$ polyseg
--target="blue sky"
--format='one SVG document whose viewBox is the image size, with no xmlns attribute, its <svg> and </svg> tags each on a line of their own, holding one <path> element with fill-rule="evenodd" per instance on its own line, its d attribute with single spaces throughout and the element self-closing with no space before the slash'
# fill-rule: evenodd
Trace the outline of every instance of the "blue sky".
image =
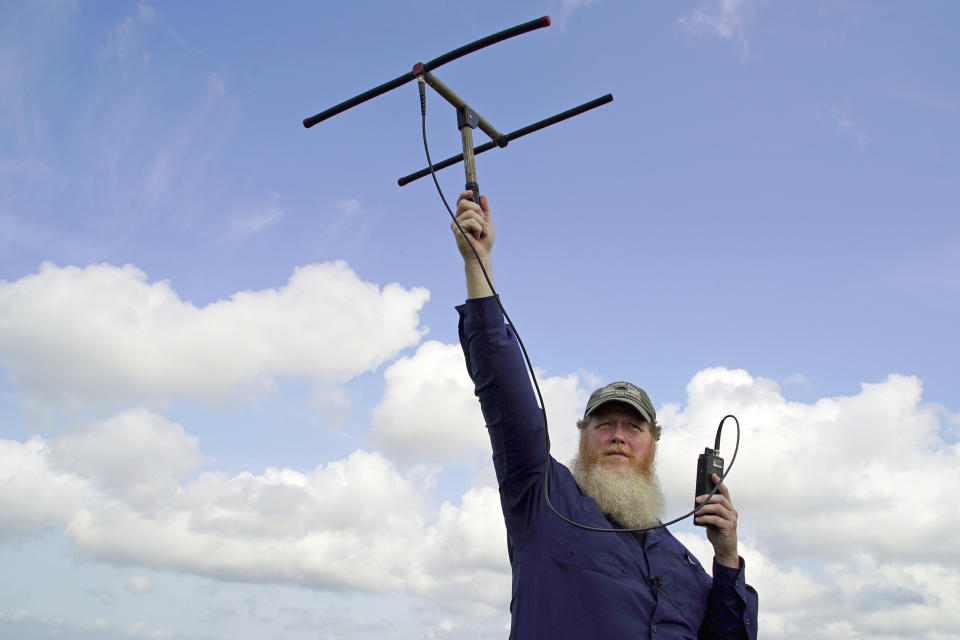
<svg viewBox="0 0 960 640">
<path fill-rule="evenodd" d="M 462 271 L 442 206 L 429 179 L 398 188 L 396 179 L 424 166 L 417 90 L 411 83 L 305 131 L 302 119 L 484 35 L 548 14 L 554 24 L 445 65 L 435 73 L 503 132 L 512 130 L 610 92 L 613 103 L 478 157 L 478 177 L 497 221 L 494 280 L 542 375 L 556 456 L 566 461 L 575 447 L 573 424 L 590 390 L 606 380 L 629 379 L 648 389 L 665 427 L 658 463 L 672 514 L 686 510 L 695 461 L 722 414 L 736 412 L 744 427 L 740 456 L 729 481 L 741 515 L 742 554 L 761 597 L 761 630 L 767 638 L 959 638 L 960 557 L 947 541 L 960 524 L 951 493 L 960 456 L 956 326 L 960 317 L 959 86 L 954 3 L 698 1 L 665 3 L 595 1 L 458 3 L 418 0 L 392 3 L 157 3 L 13 2 L 0 7 L 0 464 L 8 480 L 0 486 L 0 636 L 86 638 L 500 638 L 508 622 L 509 570 L 485 435 L 457 345 L 454 306 L 463 299 Z M 454 109 L 430 92 L 427 133 L 435 160 L 459 152 Z M 710 553 L 701 531 L 685 524 L 673 529 L 703 560 Z M 450 200 L 463 188 L 459 167 L 438 174 Z"/>
</svg>

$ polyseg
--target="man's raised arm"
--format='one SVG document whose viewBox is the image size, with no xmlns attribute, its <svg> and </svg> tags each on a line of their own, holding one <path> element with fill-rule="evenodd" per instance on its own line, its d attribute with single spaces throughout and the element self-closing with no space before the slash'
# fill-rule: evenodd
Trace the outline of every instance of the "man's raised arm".
<svg viewBox="0 0 960 640">
<path fill-rule="evenodd" d="M 451 221 L 451 228 L 456 238 L 457 246 L 464 260 L 467 291 L 467 298 L 480 298 L 492 296 L 493 293 L 484 276 L 477 259 L 478 255 L 492 281 L 492 271 L 491 252 L 494 240 L 494 228 L 486 196 L 480 196 L 480 205 L 471 201 L 472 191 L 466 190 L 461 193 L 457 204 L 456 215 L 457 220 L 469 237 L 469 240 L 462 235 L 455 224 Z M 471 246 L 477 250 L 475 254 Z"/>
</svg>

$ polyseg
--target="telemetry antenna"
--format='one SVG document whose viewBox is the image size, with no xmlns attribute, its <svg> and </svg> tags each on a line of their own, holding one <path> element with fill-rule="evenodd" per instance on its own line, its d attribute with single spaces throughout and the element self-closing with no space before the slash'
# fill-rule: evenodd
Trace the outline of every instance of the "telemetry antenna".
<svg viewBox="0 0 960 640">
<path fill-rule="evenodd" d="M 435 171 L 463 161 L 466 181 L 465 188 L 473 191 L 473 199 L 478 203 L 480 193 L 477 181 L 474 157 L 495 147 L 505 147 L 511 141 L 612 101 L 612 95 L 608 94 L 548 118 L 539 121 L 506 134 L 502 134 L 432 73 L 438 67 L 473 52 L 511 37 L 550 25 L 549 15 L 539 18 L 496 33 L 456 49 L 425 63 L 419 62 L 414 65 L 411 71 L 303 120 L 304 127 L 309 128 L 337 114 L 414 80 L 430 85 L 438 94 L 454 106 L 457 112 L 457 126 L 461 133 L 463 153 L 443 160 L 432 166 Z M 398 179 L 398 185 L 403 186 L 430 173 L 430 166 Z M 474 148 L 472 130 L 479 127 L 492 141 Z"/>
</svg>

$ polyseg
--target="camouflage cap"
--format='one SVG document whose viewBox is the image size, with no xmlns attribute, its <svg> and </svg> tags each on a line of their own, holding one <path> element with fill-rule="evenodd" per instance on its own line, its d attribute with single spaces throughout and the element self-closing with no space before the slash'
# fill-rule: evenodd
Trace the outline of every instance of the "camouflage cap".
<svg viewBox="0 0 960 640">
<path fill-rule="evenodd" d="M 623 381 L 617 381 L 609 384 L 593 392 L 587 403 L 584 414 L 584 420 L 600 406 L 609 402 L 616 401 L 625 403 L 634 408 L 651 424 L 656 424 L 656 412 L 646 392 L 642 389 L 631 383 Z"/>
</svg>

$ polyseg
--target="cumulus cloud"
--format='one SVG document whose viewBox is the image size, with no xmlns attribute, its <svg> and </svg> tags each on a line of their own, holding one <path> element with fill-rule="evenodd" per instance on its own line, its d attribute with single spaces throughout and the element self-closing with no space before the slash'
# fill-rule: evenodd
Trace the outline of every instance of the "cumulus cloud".
<svg viewBox="0 0 960 640">
<path fill-rule="evenodd" d="M 180 570 L 222 579 L 258 582 L 279 582 L 326 589 L 353 589 L 373 593 L 402 588 L 416 574 L 414 558 L 408 553 L 416 540 L 422 539 L 423 495 L 414 478 L 400 475 L 387 460 L 374 453 L 356 451 L 346 459 L 319 466 L 308 474 L 286 469 L 269 469 L 260 476 L 247 472 L 231 477 L 218 473 L 206 473 L 168 498 L 165 509 L 151 513 L 140 512 L 124 504 L 107 502 L 75 512 L 66 529 L 77 548 L 103 561 Z"/>
<path fill-rule="evenodd" d="M 81 433 L 45 440 L 36 437 L 25 443 L 0 440 L 0 465 L 7 477 L 0 485 L 1 539 L 37 534 L 49 528 L 60 528 L 84 558 L 115 564 L 177 570 L 224 580 L 283 583 L 314 588 L 380 593 L 395 590 L 424 594 L 474 610 L 477 584 L 500 585 L 481 600 L 484 612 L 493 611 L 490 599 L 502 599 L 508 580 L 504 530 L 495 491 L 486 487 L 469 491 L 458 506 L 446 501 L 437 513 L 431 500 L 435 477 L 421 468 L 402 473 L 380 454 L 361 450 L 308 471 L 268 468 L 262 474 L 205 472 L 190 481 L 172 482 L 198 459 L 194 440 L 175 424 L 142 409 L 123 413 Z M 134 577 L 125 586 L 132 593 L 146 593 L 154 587 L 147 578 Z"/>
<path fill-rule="evenodd" d="M 495 487 L 474 487 L 463 495 L 459 506 L 446 502 L 440 507 L 435 523 L 427 532 L 423 559 L 426 579 L 415 586 L 417 591 L 475 616 L 488 616 L 500 611 L 510 598 L 510 571 L 506 553 L 506 532 L 499 500 L 499 494 Z"/>
<path fill-rule="evenodd" d="M 865 550 L 879 557 L 904 561 L 958 563 L 960 555 L 950 532 L 960 528 L 960 510 L 944 508 L 953 502 L 951 478 L 960 463 L 960 445 L 943 440 L 942 409 L 922 402 L 922 384 L 916 377 L 893 375 L 880 383 L 864 383 L 855 396 L 824 398 L 812 404 L 785 401 L 775 381 L 754 377 L 744 371 L 718 368 L 698 372 L 687 386 L 688 406 L 666 405 L 659 413 L 664 425 L 661 465 L 670 502 L 679 510 L 691 503 L 692 489 L 689 473 L 694 453 L 711 443 L 718 419 L 729 412 L 737 415 L 743 428 L 740 452 L 729 481 L 736 500 L 744 505 L 744 529 L 763 543 L 778 561 L 810 557 L 839 562 Z M 722 450 L 729 462 L 735 437 L 732 421 L 725 423 Z"/>
<path fill-rule="evenodd" d="M 418 340 L 426 330 L 419 326 L 418 312 L 430 294 L 423 288 L 406 289 L 395 283 L 381 287 L 361 280 L 344 262 L 300 266 L 282 288 L 237 292 L 230 297 L 199 308 L 180 298 L 167 281 L 148 282 L 147 275 L 133 266 L 94 265 L 83 268 L 43 264 L 38 272 L 13 282 L 0 282 L 0 357 L 14 381 L 28 397 L 44 405 L 67 407 L 117 403 L 157 402 L 180 396 L 207 402 L 222 401 L 237 391 L 270 388 L 278 377 L 300 377 L 325 385 L 336 385 L 375 368 Z"/>
<path fill-rule="evenodd" d="M 34 437 L 24 443 L 0 439 L 0 542 L 14 538 L 35 535 L 49 528 L 62 526 L 71 516 L 79 505 L 85 504 L 92 496 L 92 489 L 86 481 L 72 473 L 55 470 L 49 462 L 49 447 L 42 439 Z"/>
<path fill-rule="evenodd" d="M 465 368 L 461 346 L 429 341 L 421 345 L 413 356 L 398 359 L 384 372 L 385 388 L 382 399 L 372 411 L 371 441 L 392 458 L 404 463 L 425 462 L 450 462 L 489 456 L 490 443 L 478 402 L 473 392 L 473 384 Z M 574 425 L 581 414 L 589 393 L 580 374 L 547 378 L 540 370 L 538 376 L 547 407 L 551 434 L 552 455 L 560 460 L 567 461 L 575 452 L 578 433 Z"/>
<path fill-rule="evenodd" d="M 473 385 L 465 369 L 462 350 L 458 345 L 449 345 L 430 340 L 421 345 L 413 356 L 400 358 L 384 371 L 385 387 L 382 399 L 373 409 L 371 440 L 393 458 L 405 463 L 420 462 L 441 462 L 474 457 L 489 448 L 489 442 L 479 405 L 473 393 Z"/>
<path fill-rule="evenodd" d="M 49 459 L 56 468 L 85 478 L 106 494 L 133 506 L 146 509 L 176 491 L 179 481 L 186 473 L 199 467 L 202 459 L 198 451 L 196 438 L 187 435 L 181 427 L 158 415 L 141 408 L 126 411 L 81 433 L 61 437 L 49 442 Z"/>
<path fill-rule="evenodd" d="M 308 471 L 276 468 L 230 475 L 214 471 L 182 479 L 199 457 L 195 441 L 177 425 L 145 410 L 124 412 L 81 433 L 48 440 L 0 441 L 0 466 L 8 477 L 0 486 L 0 520 L 7 538 L 61 526 L 76 549 L 89 560 L 175 570 L 221 579 L 370 593 L 401 591 L 421 597 L 469 620 L 503 614 L 509 601 L 510 580 L 505 535 L 496 486 L 478 484 L 457 499 L 433 506 L 436 477 L 417 466 L 404 471 L 381 453 L 361 450 Z M 688 384 L 685 404 L 661 406 L 657 412 L 664 426 L 659 465 L 673 514 L 691 506 L 694 456 L 712 441 L 716 424 L 725 413 L 737 414 L 743 429 L 740 452 L 729 483 L 740 514 L 741 554 L 747 559 L 749 579 L 762 595 L 762 635 L 772 638 L 810 637 L 828 640 L 907 637 L 950 638 L 960 621 L 950 604 L 960 599 L 960 559 L 951 539 L 960 524 L 951 494 L 960 445 L 948 439 L 953 418 L 940 407 L 923 402 L 921 381 L 901 374 L 863 385 L 857 394 L 803 403 L 786 401 L 777 383 L 739 370 L 712 368 L 698 372 Z M 111 436 L 137 420 L 144 424 L 126 428 L 158 453 L 157 467 L 143 476 L 116 460 L 126 445 L 108 443 Z M 442 364 L 455 346 L 428 343 L 405 364 Z M 549 398 L 586 394 L 580 375 L 552 378 Z M 679 526 L 677 535 L 709 566 L 711 550 L 701 531 L 688 533 Z M 168 479 L 140 490 L 117 491 L 123 481 L 136 487 L 147 474 Z M 446 400 L 414 390 L 428 416 Z M 734 436 L 733 423 L 727 422 L 721 449 L 729 464 Z M 583 399 L 575 398 L 563 412 L 580 413 Z"/>
<path fill-rule="evenodd" d="M 881 559 L 865 550 L 841 561 L 825 563 L 807 562 L 796 565 L 783 565 L 749 539 L 740 541 L 740 554 L 747 559 L 747 579 L 757 589 L 761 599 L 760 635 L 765 638 L 783 639 L 804 638 L 839 640 L 843 638 L 896 640 L 904 638 L 953 638 L 960 616 L 953 605 L 960 596 L 960 570 L 956 566 Z M 700 558 L 708 558 L 713 553 L 704 536 L 679 532 L 677 538 Z"/>
</svg>

